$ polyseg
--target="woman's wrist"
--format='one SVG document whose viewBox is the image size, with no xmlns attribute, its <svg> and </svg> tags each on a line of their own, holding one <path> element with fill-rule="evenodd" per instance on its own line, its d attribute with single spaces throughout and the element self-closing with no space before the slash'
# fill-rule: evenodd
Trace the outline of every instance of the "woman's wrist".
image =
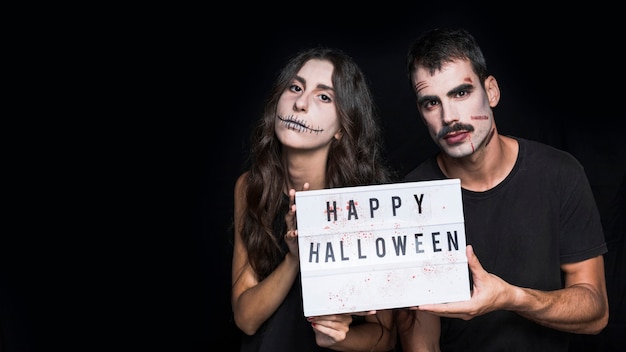
<svg viewBox="0 0 626 352">
<path fill-rule="evenodd" d="M 292 264 L 299 265 L 299 257 L 295 254 L 290 251 L 285 255 L 285 260 L 288 264 Z"/>
</svg>

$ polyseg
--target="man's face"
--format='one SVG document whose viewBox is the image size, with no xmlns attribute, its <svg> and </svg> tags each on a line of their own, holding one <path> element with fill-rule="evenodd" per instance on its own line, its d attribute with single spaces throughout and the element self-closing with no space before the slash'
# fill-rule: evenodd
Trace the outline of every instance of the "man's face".
<svg viewBox="0 0 626 352">
<path fill-rule="evenodd" d="M 472 154 L 487 143 L 493 128 L 493 114 L 487 93 L 482 87 L 477 76 L 472 70 L 470 62 L 466 60 L 459 60 L 446 64 L 432 75 L 421 66 L 413 73 L 412 80 L 417 97 L 417 107 L 429 131 L 431 137 L 443 152 L 455 158 L 461 158 Z"/>
</svg>

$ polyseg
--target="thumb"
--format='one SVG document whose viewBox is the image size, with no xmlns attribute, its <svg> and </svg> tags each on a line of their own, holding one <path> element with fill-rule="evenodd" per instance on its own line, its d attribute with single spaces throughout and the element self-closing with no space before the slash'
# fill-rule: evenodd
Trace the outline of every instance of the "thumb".
<svg viewBox="0 0 626 352">
<path fill-rule="evenodd" d="M 480 262 L 475 254 L 473 250 L 473 246 L 471 245 L 467 245 L 466 249 L 466 253 L 468 261 L 468 265 L 471 272 L 474 277 L 480 275 L 485 272 Z"/>
</svg>

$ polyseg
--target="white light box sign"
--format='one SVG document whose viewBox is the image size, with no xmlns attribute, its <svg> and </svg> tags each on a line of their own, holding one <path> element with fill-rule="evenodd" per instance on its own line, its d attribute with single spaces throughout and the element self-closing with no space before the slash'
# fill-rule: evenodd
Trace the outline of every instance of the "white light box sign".
<svg viewBox="0 0 626 352">
<path fill-rule="evenodd" d="M 304 314 L 309 316 L 377 310 L 466 300 L 470 298 L 469 274 L 465 249 L 466 243 L 460 179 L 440 180 L 351 187 L 296 192 L 297 221 Z"/>
</svg>

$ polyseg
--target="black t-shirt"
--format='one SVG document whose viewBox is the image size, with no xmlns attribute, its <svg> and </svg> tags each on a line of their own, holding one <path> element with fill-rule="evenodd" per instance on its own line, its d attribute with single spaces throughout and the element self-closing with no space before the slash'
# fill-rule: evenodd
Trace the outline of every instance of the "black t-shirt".
<svg viewBox="0 0 626 352">
<path fill-rule="evenodd" d="M 462 189 L 462 194 L 467 243 L 473 245 L 476 254 L 485 270 L 498 276 L 513 285 L 548 291 L 563 288 L 563 280 L 560 265 L 584 260 L 606 253 L 607 249 L 604 238 L 599 214 L 591 188 L 582 165 L 570 154 L 547 145 L 517 137 L 519 144 L 519 155 L 512 171 L 499 185 L 485 192 L 475 192 Z M 568 351 L 569 334 L 541 326 L 513 312 L 497 311 L 469 320 L 442 318 L 441 351 Z M 433 156 L 404 177 L 407 182 L 446 179 Z"/>
</svg>

